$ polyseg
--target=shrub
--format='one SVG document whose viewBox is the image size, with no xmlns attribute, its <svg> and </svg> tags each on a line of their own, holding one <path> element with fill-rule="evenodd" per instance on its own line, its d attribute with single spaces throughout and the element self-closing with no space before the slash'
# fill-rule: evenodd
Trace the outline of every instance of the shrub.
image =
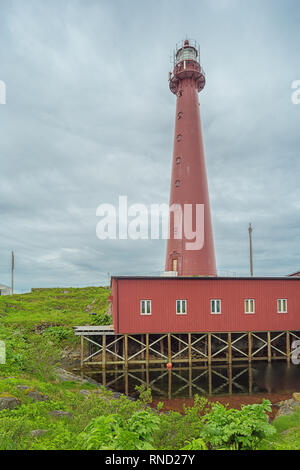
<svg viewBox="0 0 300 470">
<path fill-rule="evenodd" d="M 79 436 L 79 447 L 88 450 L 148 450 L 153 449 L 152 444 L 152 433 L 159 428 L 159 417 L 153 412 L 143 410 L 134 413 L 129 420 L 125 420 L 120 414 L 112 414 L 108 416 L 103 416 L 93 419 L 85 429 L 83 433 Z"/>
<path fill-rule="evenodd" d="M 271 411 L 271 403 L 267 400 L 263 400 L 262 404 L 257 404 L 242 406 L 241 410 L 232 409 L 228 409 L 219 403 L 213 404 L 211 411 L 202 418 L 204 426 L 200 436 L 206 442 L 210 444 L 212 448 L 218 449 L 249 450 L 257 449 L 261 441 L 277 432 L 274 427 L 268 423 L 268 417 L 265 411 Z"/>
<path fill-rule="evenodd" d="M 62 341 L 68 339 L 73 338 L 74 334 L 72 330 L 69 328 L 62 326 L 54 326 L 48 328 L 44 331 L 44 335 L 55 341 Z"/>
<path fill-rule="evenodd" d="M 91 324 L 94 325 L 111 325 L 112 323 L 112 319 L 111 315 L 104 313 L 98 313 L 100 314 L 93 315 L 91 320 Z"/>
</svg>

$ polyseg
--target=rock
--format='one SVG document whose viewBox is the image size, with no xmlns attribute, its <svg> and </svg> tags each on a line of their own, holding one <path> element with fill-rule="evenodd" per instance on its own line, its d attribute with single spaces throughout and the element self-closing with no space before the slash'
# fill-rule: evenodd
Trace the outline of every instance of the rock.
<svg viewBox="0 0 300 470">
<path fill-rule="evenodd" d="M 279 405 L 279 409 L 277 413 L 276 414 L 275 418 L 277 418 L 281 416 L 286 416 L 290 415 L 294 412 L 296 408 L 300 406 L 300 401 L 297 401 L 293 399 L 288 399 L 290 400 L 283 401 L 278 404 Z"/>
<path fill-rule="evenodd" d="M 50 417 L 51 416 L 60 417 L 65 417 L 74 418 L 74 417 L 72 413 L 61 410 L 53 410 L 49 412 Z"/>
<path fill-rule="evenodd" d="M 293 394 L 293 398 L 296 402 L 300 402 L 300 393 L 296 392 L 294 393 Z"/>
<path fill-rule="evenodd" d="M 40 429 L 36 429 L 38 430 L 32 430 L 30 433 L 31 436 L 35 438 L 41 437 L 42 436 L 48 432 L 48 430 Z"/>
<path fill-rule="evenodd" d="M 92 391 L 83 389 L 78 392 L 87 398 L 91 395 Z"/>
<path fill-rule="evenodd" d="M 9 409 L 13 409 L 21 405 L 21 401 L 16 398 L 17 397 L 10 396 L 8 397 L 0 397 L 0 410 Z"/>
<path fill-rule="evenodd" d="M 94 299 L 91 303 L 86 306 L 85 311 L 87 312 L 91 312 L 94 308 L 94 304 L 95 304 L 97 299 Z"/>
<path fill-rule="evenodd" d="M 25 385 L 18 385 L 15 387 L 19 390 L 29 390 L 27 389 L 31 388 Z"/>
<path fill-rule="evenodd" d="M 37 391 L 31 391 L 26 395 L 35 401 L 40 401 L 38 402 L 45 401 L 49 400 L 49 398 L 45 395 L 44 395 Z"/>
</svg>

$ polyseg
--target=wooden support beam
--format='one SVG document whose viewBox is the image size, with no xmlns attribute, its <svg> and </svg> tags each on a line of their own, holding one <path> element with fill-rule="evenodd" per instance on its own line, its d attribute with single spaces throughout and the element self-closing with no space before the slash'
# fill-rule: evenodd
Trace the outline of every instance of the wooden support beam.
<svg viewBox="0 0 300 470">
<path fill-rule="evenodd" d="M 211 345 L 212 347 L 211 342 L 211 333 L 208 333 L 207 338 L 208 336 L 208 364 L 211 365 L 212 359 L 212 350 Z"/>
<path fill-rule="evenodd" d="M 146 364 L 148 368 L 149 365 L 149 333 L 146 333 Z"/>
<path fill-rule="evenodd" d="M 191 346 L 191 333 L 188 333 L 188 361 L 190 366 L 192 365 L 192 361 Z"/>
<path fill-rule="evenodd" d="M 267 333 L 267 342 L 268 358 L 268 363 L 271 363 L 271 334 L 269 330 Z"/>
<path fill-rule="evenodd" d="M 228 362 L 231 366 L 232 362 L 232 350 L 231 337 L 231 333 L 228 333 Z"/>
<path fill-rule="evenodd" d="M 251 332 L 248 332 L 248 361 L 251 365 L 252 359 L 252 336 Z"/>
<path fill-rule="evenodd" d="M 84 337 L 82 334 L 81 339 L 81 368 L 83 367 L 84 361 Z"/>
<path fill-rule="evenodd" d="M 193 396 L 192 391 L 192 367 L 189 367 L 188 373 L 189 372 L 188 376 L 189 390 L 189 397 L 192 397 Z"/>
<path fill-rule="evenodd" d="M 290 359 L 291 361 L 290 355 L 291 351 L 290 350 L 290 333 L 288 330 L 286 333 L 286 357 L 288 365 L 290 365 Z"/>
<path fill-rule="evenodd" d="M 102 369 L 105 370 L 106 366 L 106 336 L 104 333 L 102 336 Z"/>
<path fill-rule="evenodd" d="M 172 357 L 171 342 L 171 333 L 168 333 L 167 337 L 168 341 L 168 362 L 171 363 L 172 361 Z"/>
<path fill-rule="evenodd" d="M 128 366 L 128 334 L 125 334 L 124 337 L 124 363 L 125 361 L 124 365 L 127 370 Z"/>
</svg>

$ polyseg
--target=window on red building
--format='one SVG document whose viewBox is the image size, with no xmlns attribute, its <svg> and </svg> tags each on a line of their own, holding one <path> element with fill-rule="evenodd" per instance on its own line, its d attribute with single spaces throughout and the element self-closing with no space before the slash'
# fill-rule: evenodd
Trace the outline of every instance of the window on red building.
<svg viewBox="0 0 300 470">
<path fill-rule="evenodd" d="M 209 302 L 211 303 L 211 314 L 221 314 L 221 300 L 219 299 L 213 299 Z"/>
<path fill-rule="evenodd" d="M 151 300 L 141 300 L 140 303 L 140 314 L 143 315 L 151 315 L 152 312 L 151 307 Z"/>
<path fill-rule="evenodd" d="M 245 299 L 245 313 L 248 314 L 254 314 L 255 312 L 255 300 L 253 299 Z"/>
<path fill-rule="evenodd" d="M 176 300 L 176 314 L 180 315 L 181 314 L 185 314 L 187 313 L 186 304 L 187 304 L 186 300 Z"/>
<path fill-rule="evenodd" d="M 277 302 L 277 312 L 280 313 L 287 313 L 287 299 L 278 299 Z"/>
</svg>

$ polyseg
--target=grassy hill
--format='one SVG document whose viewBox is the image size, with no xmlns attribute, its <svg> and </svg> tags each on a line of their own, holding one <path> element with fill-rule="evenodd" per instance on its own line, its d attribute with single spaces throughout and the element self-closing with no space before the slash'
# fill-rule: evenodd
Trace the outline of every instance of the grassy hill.
<svg viewBox="0 0 300 470">
<path fill-rule="evenodd" d="M 91 313 L 104 314 L 108 307 L 108 298 L 110 294 L 110 289 L 103 287 L 89 287 L 85 288 L 63 288 L 41 289 L 34 289 L 31 293 L 11 296 L 4 296 L 0 297 L 0 324 L 7 325 L 25 327 L 34 327 L 39 325 L 56 326 L 64 326 L 71 327 L 77 325 L 89 324 L 92 318 Z"/>
</svg>

